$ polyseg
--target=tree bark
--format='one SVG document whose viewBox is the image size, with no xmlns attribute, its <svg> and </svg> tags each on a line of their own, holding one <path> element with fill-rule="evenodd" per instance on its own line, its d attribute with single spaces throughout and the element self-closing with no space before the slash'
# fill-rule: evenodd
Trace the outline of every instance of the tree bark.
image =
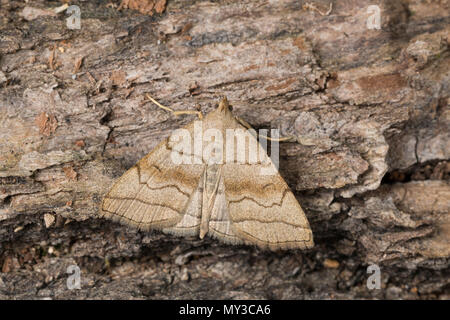
<svg viewBox="0 0 450 320">
<path fill-rule="evenodd" d="M 450 241 L 450 108 L 449 2 L 445 1 L 335 1 L 328 15 L 329 1 L 169 1 L 164 11 L 164 1 L 140 12 L 123 7 L 118 10 L 119 1 L 74 1 L 81 11 L 81 29 L 69 29 L 65 14 L 48 11 L 63 4 L 53 1 L 0 1 L 0 268 L 0 298 L 110 298 L 139 299 L 156 298 L 215 299 L 406 298 L 450 298 L 449 273 Z M 176 117 L 147 101 L 146 92 L 172 109 L 213 110 L 221 96 L 227 96 L 233 106 L 233 113 L 257 128 L 280 128 L 282 135 L 296 135 L 298 142 L 280 143 L 280 171 L 306 212 L 315 238 L 315 247 L 307 251 L 266 252 L 250 246 L 228 246 L 209 239 L 178 238 L 155 232 L 141 232 L 98 218 L 99 203 L 114 181 L 173 131 L 196 118 L 188 115 Z M 70 264 L 81 268 L 81 290 L 69 290 L 66 284 Z M 369 289 L 367 267 L 375 263 L 380 269 L 381 289 Z M 371 4 L 380 7 L 381 29 L 368 29 L 367 22 L 375 13 L 367 9 Z"/>
</svg>

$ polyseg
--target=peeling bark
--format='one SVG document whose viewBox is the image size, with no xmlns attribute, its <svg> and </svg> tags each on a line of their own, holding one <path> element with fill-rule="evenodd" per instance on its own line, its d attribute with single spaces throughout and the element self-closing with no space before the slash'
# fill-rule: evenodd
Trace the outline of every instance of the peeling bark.
<svg viewBox="0 0 450 320">
<path fill-rule="evenodd" d="M 60 3 L 41 1 L 29 3 L 3 0 L 0 7 L 0 268 L 0 298 L 239 298 L 243 299 L 360 298 L 449 298 L 450 216 L 450 107 L 449 4 L 445 1 L 335 1 L 329 16 L 307 8 L 305 1 L 169 1 L 164 11 L 162 3 L 148 16 L 132 10 L 117 10 L 121 1 L 74 2 L 82 12 L 81 30 L 67 29 L 64 13 L 54 14 L 48 10 Z M 280 171 L 304 207 L 315 236 L 316 246 L 307 252 L 264 252 L 251 247 L 221 245 L 212 240 L 180 239 L 156 233 L 140 232 L 97 218 L 97 207 L 112 182 L 174 130 L 193 120 L 194 116 L 175 117 L 145 100 L 146 92 L 173 109 L 200 109 L 205 113 L 213 109 L 220 96 L 226 95 L 233 105 L 233 112 L 256 128 L 280 128 L 282 135 L 296 135 L 298 143 L 280 143 Z M 382 290 L 368 290 L 366 266 L 375 263 L 381 267 Z M 75 264 L 82 268 L 81 290 L 67 290 L 67 266 Z M 381 30 L 371 30 L 366 27 L 368 5 L 378 5 L 381 10 Z M 315 6 L 326 13 L 330 2 L 316 1 Z"/>
</svg>

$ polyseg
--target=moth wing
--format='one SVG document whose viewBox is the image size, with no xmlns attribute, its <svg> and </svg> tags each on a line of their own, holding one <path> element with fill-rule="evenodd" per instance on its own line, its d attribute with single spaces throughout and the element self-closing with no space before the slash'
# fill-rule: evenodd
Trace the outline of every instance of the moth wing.
<svg viewBox="0 0 450 320">
<path fill-rule="evenodd" d="M 245 159 L 242 163 L 232 162 L 224 163 L 222 171 L 228 212 L 233 233 L 245 242 L 273 250 L 282 249 L 305 249 L 310 248 L 314 245 L 312 232 L 307 219 L 300 205 L 268 155 L 255 138 L 237 122 L 229 126 L 240 127 L 244 130 L 235 130 L 236 139 L 243 138 L 238 136 L 244 134 L 248 142 L 242 150 L 235 146 L 235 152 L 245 152 Z M 251 144 L 257 144 L 257 158 L 250 162 L 252 151 Z"/>
<path fill-rule="evenodd" d="M 176 151 L 178 155 L 193 156 L 180 147 L 174 152 L 174 141 L 168 138 L 160 144 L 131 168 L 118 180 L 104 197 L 100 211 L 102 216 L 129 225 L 144 229 L 154 228 L 173 233 L 183 233 L 183 225 L 187 227 L 184 230 L 186 234 L 196 232 L 196 226 L 200 219 L 201 211 L 196 204 L 199 192 L 199 181 L 205 169 L 204 163 L 196 164 L 192 158 L 192 163 L 185 163 L 175 164 L 171 154 Z M 193 122 L 183 129 L 191 136 L 187 144 L 193 145 Z M 176 231 L 169 229 L 181 223 Z"/>
<path fill-rule="evenodd" d="M 209 221 L 208 230 L 208 235 L 209 235 L 223 242 L 231 244 L 243 244 L 244 242 L 239 236 L 235 234 L 230 217 L 228 209 L 228 205 L 225 194 L 225 188 L 223 175 L 218 175 L 219 183 L 217 192 Z"/>
</svg>

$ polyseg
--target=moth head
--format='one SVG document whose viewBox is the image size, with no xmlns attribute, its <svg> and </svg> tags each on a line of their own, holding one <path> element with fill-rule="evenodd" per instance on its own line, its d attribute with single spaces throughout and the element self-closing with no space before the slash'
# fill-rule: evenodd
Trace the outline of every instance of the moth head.
<svg viewBox="0 0 450 320">
<path fill-rule="evenodd" d="M 219 112 L 224 113 L 229 113 L 232 109 L 232 107 L 230 106 L 228 101 L 226 97 L 223 97 L 219 104 L 218 109 Z"/>
</svg>

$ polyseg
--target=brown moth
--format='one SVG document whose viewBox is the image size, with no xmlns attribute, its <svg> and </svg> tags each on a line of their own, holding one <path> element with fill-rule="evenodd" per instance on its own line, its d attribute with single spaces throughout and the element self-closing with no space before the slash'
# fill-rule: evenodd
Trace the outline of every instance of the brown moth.
<svg viewBox="0 0 450 320">
<path fill-rule="evenodd" d="M 230 244 L 252 244 L 264 249 L 308 249 L 314 245 L 312 232 L 307 219 L 301 207 L 265 151 L 258 150 L 258 158 L 256 162 L 248 161 L 251 151 L 248 143 L 242 152 L 246 155 L 244 161 L 225 161 L 221 163 L 213 162 L 203 153 L 189 152 L 177 149 L 172 135 L 160 144 L 125 173 L 113 186 L 103 199 L 100 211 L 102 216 L 143 230 L 156 229 L 166 233 L 182 236 L 198 236 L 202 239 L 207 235 Z M 237 118 L 233 116 L 225 97 L 219 104 L 217 109 L 211 112 L 196 124 L 201 124 L 201 133 L 196 130 L 195 120 L 182 129 L 190 135 L 185 144 L 193 146 L 196 136 L 205 134 L 209 128 L 221 132 L 225 141 L 231 143 L 230 139 L 243 139 L 260 145 L 254 136 L 250 134 Z M 224 159 L 239 150 L 236 143 L 231 149 L 227 148 L 223 153 Z M 176 164 L 173 160 L 174 154 L 190 160 Z M 274 170 L 274 174 L 259 174 L 264 167 Z M 227 136 L 228 129 L 234 130 L 235 137 Z"/>
</svg>

